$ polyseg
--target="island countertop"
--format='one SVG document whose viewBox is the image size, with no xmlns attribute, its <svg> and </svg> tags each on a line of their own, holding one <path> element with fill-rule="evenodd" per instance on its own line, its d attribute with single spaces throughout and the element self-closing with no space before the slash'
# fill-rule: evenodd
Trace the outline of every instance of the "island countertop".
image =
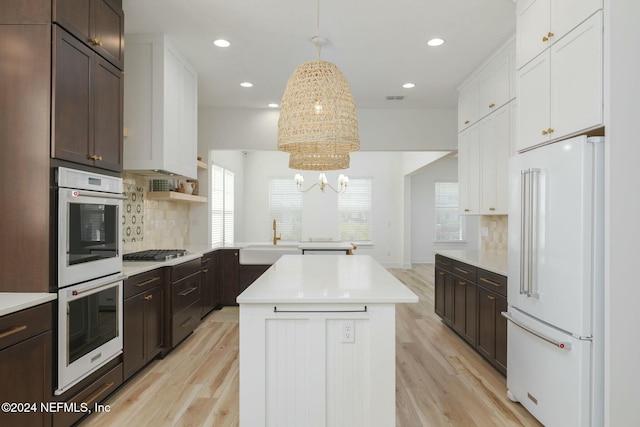
<svg viewBox="0 0 640 427">
<path fill-rule="evenodd" d="M 237 297 L 237 303 L 242 304 L 286 303 L 314 304 L 409 303 L 419 302 L 417 296 L 383 267 L 368 255 L 354 255 L 350 256 L 338 255 L 312 256 L 296 255 L 284 255 L 249 287 Z"/>
</svg>

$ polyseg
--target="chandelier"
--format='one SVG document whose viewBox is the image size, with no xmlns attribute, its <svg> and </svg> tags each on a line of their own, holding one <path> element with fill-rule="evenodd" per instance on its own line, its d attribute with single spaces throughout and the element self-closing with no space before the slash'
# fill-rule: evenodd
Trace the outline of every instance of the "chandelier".
<svg viewBox="0 0 640 427">
<path fill-rule="evenodd" d="M 337 182 L 337 189 L 328 183 L 325 173 L 320 173 L 318 181 L 311 186 L 305 190 L 303 189 L 304 177 L 300 174 L 296 174 L 294 178 L 297 186 L 297 190 L 304 193 L 308 191 L 317 186 L 318 186 L 323 193 L 327 187 L 339 194 L 344 193 L 347 189 L 349 178 L 341 173 L 339 176 Z"/>
<path fill-rule="evenodd" d="M 360 146 L 356 110 L 350 88 L 342 72 L 332 62 L 320 60 L 320 49 L 324 40 L 317 35 L 312 40 L 317 47 L 318 59 L 306 62 L 297 67 L 287 82 L 281 105 L 278 127 L 278 150 L 290 153 L 290 168 L 306 170 L 335 170 L 349 167 L 349 153 L 358 150 Z M 318 0 L 317 29 L 319 35 L 319 0 Z"/>
</svg>

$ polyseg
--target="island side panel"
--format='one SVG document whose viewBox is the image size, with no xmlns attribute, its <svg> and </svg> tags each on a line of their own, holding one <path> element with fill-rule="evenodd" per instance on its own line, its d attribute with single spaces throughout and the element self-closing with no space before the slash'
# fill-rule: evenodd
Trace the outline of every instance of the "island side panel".
<svg viewBox="0 0 640 427">
<path fill-rule="evenodd" d="M 367 304 L 367 312 L 359 312 L 366 304 L 300 304 L 277 305 L 279 310 L 296 312 L 274 312 L 274 304 L 240 304 L 240 426 L 304 425 L 309 426 L 344 425 L 357 426 L 393 426 L 395 422 L 395 306 L 391 304 Z M 344 331 L 345 322 L 353 325 L 354 342 L 345 342 Z"/>
</svg>

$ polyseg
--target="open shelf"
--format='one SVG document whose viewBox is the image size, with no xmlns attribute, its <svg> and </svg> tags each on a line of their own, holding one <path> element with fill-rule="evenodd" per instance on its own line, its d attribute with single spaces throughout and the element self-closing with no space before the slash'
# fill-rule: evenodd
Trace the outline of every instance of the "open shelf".
<svg viewBox="0 0 640 427">
<path fill-rule="evenodd" d="M 169 200 L 190 202 L 201 203 L 207 203 L 207 197 L 191 195 L 183 193 L 167 191 L 160 192 L 159 190 L 155 192 L 151 191 L 146 193 L 147 200 Z"/>
</svg>

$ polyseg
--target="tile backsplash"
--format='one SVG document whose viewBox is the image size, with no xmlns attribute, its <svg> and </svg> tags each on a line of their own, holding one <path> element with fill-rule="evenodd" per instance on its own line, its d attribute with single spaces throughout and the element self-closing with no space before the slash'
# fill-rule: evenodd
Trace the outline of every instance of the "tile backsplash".
<svg viewBox="0 0 640 427">
<path fill-rule="evenodd" d="M 481 250 L 485 251 L 506 252 L 508 247 L 508 215 L 496 215 L 494 216 L 480 216 L 479 226 L 481 231 Z M 482 230 L 486 228 L 488 232 L 487 236 L 482 235 Z"/>
<path fill-rule="evenodd" d="M 123 202 L 123 252 L 128 253 L 148 249 L 173 249 L 184 248 L 188 243 L 189 221 L 189 204 L 175 201 L 148 200 L 146 196 L 149 188 L 149 178 L 125 172 L 123 176 L 123 185 L 127 200 Z"/>
</svg>

